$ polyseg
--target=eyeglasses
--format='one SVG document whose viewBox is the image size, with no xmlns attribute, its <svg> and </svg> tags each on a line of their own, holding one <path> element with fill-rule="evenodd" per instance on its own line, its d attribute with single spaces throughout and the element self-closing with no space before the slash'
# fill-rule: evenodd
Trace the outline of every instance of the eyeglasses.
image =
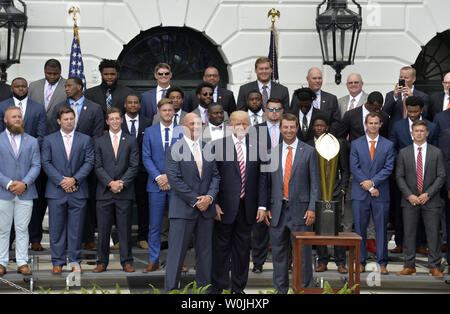
<svg viewBox="0 0 450 314">
<path fill-rule="evenodd" d="M 450 82 L 444 82 L 446 81 L 442 82 L 443 85 L 450 85 Z"/>
<path fill-rule="evenodd" d="M 170 74 L 170 72 L 158 72 L 156 73 L 160 76 L 164 76 L 162 75 L 166 76 L 169 76 Z"/>
<path fill-rule="evenodd" d="M 347 82 L 347 85 L 356 85 L 361 83 L 358 81 L 354 81 L 352 82 Z"/>
<path fill-rule="evenodd" d="M 213 78 L 218 77 L 220 76 L 217 74 L 205 74 L 204 76 L 208 78 L 215 77 Z"/>
<path fill-rule="evenodd" d="M 278 108 L 265 108 L 270 112 L 275 112 L 273 111 L 277 112 L 280 112 L 282 108 L 276 107 Z"/>
<path fill-rule="evenodd" d="M 213 96 L 214 93 L 210 93 L 206 92 L 201 94 L 204 96 Z"/>
</svg>

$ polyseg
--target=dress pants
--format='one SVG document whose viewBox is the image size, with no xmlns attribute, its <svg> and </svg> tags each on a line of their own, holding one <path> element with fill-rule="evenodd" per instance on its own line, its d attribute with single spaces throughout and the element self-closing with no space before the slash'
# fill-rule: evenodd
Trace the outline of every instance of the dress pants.
<svg viewBox="0 0 450 314">
<path fill-rule="evenodd" d="M 14 220 L 14 225 L 16 236 L 16 263 L 18 267 L 20 267 L 28 263 L 28 256 L 29 234 L 28 227 L 32 214 L 33 200 L 21 200 L 16 196 L 11 200 L 0 200 L 0 264 L 6 267 L 9 261 L 9 247 L 11 226 L 12 226 Z"/>
<path fill-rule="evenodd" d="M 45 197 L 45 190 L 47 182 L 47 176 L 43 170 L 41 170 L 40 174 L 35 181 L 35 185 L 38 193 L 38 198 L 33 200 L 33 210 L 31 220 L 29 226 L 29 239 L 30 243 L 38 242 L 40 243 L 42 239 L 43 231 L 42 225 L 45 215 L 47 208 L 47 200 Z"/>
<path fill-rule="evenodd" d="M 416 238 L 417 228 L 420 217 L 422 217 L 425 225 L 425 230 L 427 238 L 427 244 L 429 249 L 428 260 L 429 268 L 440 267 L 441 253 L 440 228 L 440 223 L 442 208 L 427 208 L 423 206 L 408 206 L 403 208 L 404 234 L 403 242 L 404 262 L 404 266 L 411 268 L 415 267 L 416 245 Z"/>
<path fill-rule="evenodd" d="M 165 280 L 165 290 L 168 291 L 179 288 L 181 269 L 193 233 L 195 236 L 195 240 L 194 244 L 195 250 L 196 275 L 195 279 L 198 287 L 204 287 L 211 284 L 212 256 L 213 218 L 205 218 L 200 214 L 194 219 L 170 218 L 169 244 Z"/>
<path fill-rule="evenodd" d="M 245 215 L 245 202 L 241 199 L 236 218 L 232 224 L 225 224 L 220 221 L 214 221 L 213 244 L 213 264 L 212 281 L 215 292 L 220 293 L 225 289 L 229 289 L 230 281 L 230 269 L 231 271 L 231 291 L 237 293 L 242 292 L 246 286 L 248 278 L 250 255 L 250 246 L 252 225 L 248 224 Z"/>
<path fill-rule="evenodd" d="M 372 197 L 369 197 L 365 200 L 353 200 L 352 205 L 355 228 L 355 232 L 362 237 L 360 249 L 361 253 L 360 258 L 360 262 L 362 266 L 366 266 L 367 252 L 367 246 L 366 242 L 367 238 L 367 228 L 371 215 L 373 218 L 376 236 L 376 249 L 377 263 L 382 266 L 387 266 L 388 261 L 387 240 L 387 226 L 389 218 L 389 202 L 374 201 Z"/>
<path fill-rule="evenodd" d="M 71 196 L 66 196 L 61 199 L 48 199 L 49 213 L 50 248 L 52 259 L 52 264 L 55 266 L 61 266 L 66 264 L 66 246 L 69 263 L 81 263 L 81 252 L 82 232 L 84 224 L 87 200 L 75 198 Z"/>
<path fill-rule="evenodd" d="M 269 241 L 270 243 L 269 229 L 265 222 L 255 223 L 252 229 L 252 244 L 251 249 L 252 259 L 253 265 L 262 266 L 266 261 L 269 250 Z"/>
<path fill-rule="evenodd" d="M 109 263 L 109 255 L 110 247 L 109 243 L 110 239 L 112 225 L 114 224 L 114 216 L 115 218 L 119 236 L 120 248 L 119 246 L 120 258 L 120 262 L 123 267 L 128 264 L 133 264 L 131 240 L 131 232 L 132 200 L 121 200 L 111 199 L 109 200 L 97 200 L 97 207 L 98 235 L 99 238 L 97 248 L 98 259 L 97 264 L 101 264 L 106 268 Z"/>
<path fill-rule="evenodd" d="M 87 179 L 89 188 L 89 197 L 87 201 L 87 205 L 85 218 L 84 225 L 82 242 L 87 243 L 91 242 L 95 242 L 95 237 L 96 215 L 96 204 L 97 206 L 96 200 L 97 178 L 93 169 L 92 172 L 88 175 Z"/>
<path fill-rule="evenodd" d="M 149 192 L 148 195 L 150 224 L 148 237 L 149 251 L 149 262 L 154 263 L 159 263 L 161 240 L 160 235 L 162 222 L 165 210 L 170 198 L 169 197 L 170 193 L 163 191 L 159 192 Z"/>
<path fill-rule="evenodd" d="M 292 218 L 289 209 L 289 205 L 283 204 L 279 222 L 276 227 L 270 226 L 269 229 L 272 248 L 273 278 L 274 288 L 281 294 L 287 294 L 289 289 L 289 257 L 291 250 L 291 241 L 293 241 L 292 232 L 296 231 L 301 232 L 305 232 L 312 231 L 312 226 L 306 226 L 303 221 L 303 216 L 299 219 L 298 217 Z M 312 263 L 312 249 L 311 245 L 303 245 L 302 272 L 302 287 L 312 287 L 313 272 Z M 307 208 L 308 203 L 299 203 L 295 205 Z"/>
<path fill-rule="evenodd" d="M 137 211 L 138 230 L 138 234 L 137 241 L 147 241 L 149 233 L 149 211 L 148 194 L 146 190 L 146 186 L 148 178 L 148 173 L 140 171 L 135 179 L 135 191 Z"/>
</svg>

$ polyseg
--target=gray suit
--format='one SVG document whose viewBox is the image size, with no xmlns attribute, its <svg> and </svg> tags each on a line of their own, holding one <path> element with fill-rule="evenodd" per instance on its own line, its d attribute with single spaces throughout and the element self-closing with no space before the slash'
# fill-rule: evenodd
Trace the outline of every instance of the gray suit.
<svg viewBox="0 0 450 314">
<path fill-rule="evenodd" d="M 291 232 L 296 231 L 312 231 L 312 226 L 306 226 L 304 217 L 307 211 L 315 211 L 315 203 L 320 197 L 320 189 L 318 163 L 317 155 L 314 148 L 299 140 L 294 158 L 289 183 L 289 201 L 287 205 L 283 200 L 283 178 L 282 155 L 283 143 L 279 144 L 272 154 L 279 154 L 278 169 L 270 174 L 271 187 L 270 194 L 270 207 L 272 218 L 269 229 L 272 248 L 273 264 L 274 268 L 273 279 L 275 289 L 280 293 L 287 293 L 289 286 L 288 261 L 291 237 Z M 303 280 L 302 285 L 305 287 L 312 287 L 312 251 L 311 246 L 303 246 L 303 263 L 302 267 L 303 275 Z"/>
<path fill-rule="evenodd" d="M 338 103 L 341 117 L 341 120 L 346 112 L 348 111 L 348 107 L 350 106 L 351 99 L 351 95 L 347 95 L 338 99 Z M 367 101 L 368 94 L 363 91 L 360 100 L 354 105 L 353 109 L 361 106 L 365 104 Z"/>
<path fill-rule="evenodd" d="M 212 263 L 212 252 L 213 218 L 217 215 L 214 204 L 219 188 L 220 177 L 215 160 L 207 159 L 205 153 L 210 150 L 209 145 L 202 143 L 202 174 L 200 178 L 197 166 L 186 140 L 183 138 L 171 146 L 166 154 L 166 174 L 172 190 L 169 207 L 170 230 L 165 281 L 165 290 L 169 291 L 178 288 L 181 269 L 192 234 L 195 234 L 196 268 L 196 281 L 199 286 L 203 287 L 211 283 Z M 206 211 L 202 212 L 196 207 L 197 197 L 202 195 L 208 195 L 213 198 L 213 202 Z"/>
<path fill-rule="evenodd" d="M 52 113 L 55 106 L 61 103 L 66 101 L 67 97 L 65 90 L 65 85 L 66 79 L 61 77 L 55 90 L 51 98 L 46 110 L 47 116 L 47 120 L 50 121 L 52 117 Z M 46 80 L 45 78 L 34 82 L 30 82 L 28 94 L 29 98 L 41 104 L 45 105 L 44 92 L 45 84 Z"/>
<path fill-rule="evenodd" d="M 444 202 L 440 194 L 440 190 L 444 183 L 446 178 L 446 173 L 444 159 L 441 149 L 427 143 L 425 162 L 425 166 L 423 176 L 423 193 L 428 193 L 430 200 L 423 205 L 418 205 L 414 206 L 408 201 L 408 197 L 413 194 L 418 196 L 416 169 L 416 163 L 414 151 L 414 145 L 407 146 L 400 151 L 397 157 L 396 169 L 395 173 L 397 184 L 402 194 L 401 205 L 403 209 L 404 234 L 403 245 L 405 259 L 404 266 L 410 268 L 415 267 L 415 260 L 416 238 L 417 227 L 420 215 L 422 215 L 425 227 L 429 251 L 429 255 L 428 260 L 430 268 L 439 267 L 440 265 L 441 250 L 439 234 L 440 230 L 440 218 Z"/>
</svg>

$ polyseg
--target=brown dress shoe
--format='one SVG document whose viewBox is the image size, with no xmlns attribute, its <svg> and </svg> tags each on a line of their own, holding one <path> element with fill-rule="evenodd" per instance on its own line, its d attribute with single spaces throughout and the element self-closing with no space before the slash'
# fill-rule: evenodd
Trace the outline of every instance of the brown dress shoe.
<svg viewBox="0 0 450 314">
<path fill-rule="evenodd" d="M 71 270 L 72 272 L 83 273 L 83 268 L 82 270 L 81 266 L 73 266 Z"/>
<path fill-rule="evenodd" d="M 437 268 L 431 268 L 429 271 L 430 275 L 434 277 L 444 277 L 443 273 L 441 272 L 439 268 L 435 267 Z"/>
<path fill-rule="evenodd" d="M 4 266 L 0 264 L 0 276 L 2 276 L 7 273 L 6 267 L 4 267 Z"/>
<path fill-rule="evenodd" d="M 51 273 L 57 275 L 58 275 L 62 273 L 62 266 L 53 266 Z"/>
<path fill-rule="evenodd" d="M 327 271 L 327 265 L 323 264 L 319 264 L 315 269 L 315 272 L 323 272 Z"/>
<path fill-rule="evenodd" d="M 338 272 L 342 274 L 344 274 L 348 273 L 348 269 L 343 265 L 338 265 L 337 268 Z"/>
<path fill-rule="evenodd" d="M 189 270 L 188 266 L 184 265 L 182 265 L 181 271 L 184 272 L 188 272 Z"/>
<path fill-rule="evenodd" d="M 100 264 L 99 264 L 91 271 L 94 273 L 99 273 L 104 272 L 106 271 L 106 267 Z"/>
<path fill-rule="evenodd" d="M 360 273 L 364 273 L 365 271 L 365 266 L 361 265 L 360 266 Z"/>
<path fill-rule="evenodd" d="M 403 250 L 402 246 L 397 246 L 393 249 L 389 251 L 392 253 L 402 253 L 403 251 Z"/>
<path fill-rule="evenodd" d="M 27 264 L 24 265 L 19 267 L 18 266 L 17 273 L 19 273 L 23 275 L 31 275 L 32 273 Z"/>
<path fill-rule="evenodd" d="M 388 275 L 389 273 L 389 272 L 385 266 L 380 266 L 380 274 L 383 275 Z"/>
<path fill-rule="evenodd" d="M 428 250 L 425 246 L 421 246 L 417 248 L 416 249 L 416 253 L 423 254 L 423 255 L 427 255 L 428 254 Z"/>
<path fill-rule="evenodd" d="M 31 249 L 34 251 L 44 251 L 44 249 L 39 242 L 33 242 L 31 245 Z"/>
<path fill-rule="evenodd" d="M 129 273 L 134 272 L 135 272 L 135 268 L 130 264 L 126 264 L 128 265 L 124 265 L 126 266 L 124 267 L 123 268 L 124 271 Z"/>
<path fill-rule="evenodd" d="M 404 267 L 402 271 L 397 272 L 396 274 L 401 276 L 410 275 L 416 275 L 416 269 L 415 267 L 413 268 Z"/>
<path fill-rule="evenodd" d="M 152 272 L 155 271 L 159 270 L 159 263 L 152 263 L 150 261 L 142 271 L 144 273 Z"/>
<path fill-rule="evenodd" d="M 84 248 L 87 250 L 91 251 L 95 251 L 97 248 L 96 244 L 93 242 L 87 242 L 86 244 L 85 242 Z"/>
<path fill-rule="evenodd" d="M 147 249 L 149 248 L 148 243 L 147 241 L 139 241 L 138 243 L 138 247 L 142 249 Z"/>
</svg>

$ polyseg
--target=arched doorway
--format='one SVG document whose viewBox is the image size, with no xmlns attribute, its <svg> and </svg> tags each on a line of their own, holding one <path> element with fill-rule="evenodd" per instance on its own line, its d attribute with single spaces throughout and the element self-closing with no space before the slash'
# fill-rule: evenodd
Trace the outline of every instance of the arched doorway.
<svg viewBox="0 0 450 314">
<path fill-rule="evenodd" d="M 450 30 L 446 30 L 446 31 L 439 33 L 426 44 L 422 49 L 413 66 L 417 72 L 416 77 L 417 77 L 415 85 L 420 90 L 431 94 L 437 91 L 442 91 L 442 83 L 444 75 L 448 72 L 450 72 Z"/>
<path fill-rule="evenodd" d="M 154 68 L 158 63 L 163 62 L 167 63 L 171 66 L 173 74 L 172 85 L 177 85 L 187 91 L 195 88 L 202 80 L 204 69 L 210 66 L 214 66 L 218 69 L 221 76 L 220 85 L 225 87 L 228 82 L 228 74 L 226 65 L 216 46 L 203 35 L 202 33 L 186 27 L 156 27 L 142 32 L 124 46 L 124 48 L 118 58 L 122 66 L 119 77 L 121 83 L 130 87 L 139 92 L 145 91 L 156 86 L 156 81 L 153 74 Z"/>
</svg>

